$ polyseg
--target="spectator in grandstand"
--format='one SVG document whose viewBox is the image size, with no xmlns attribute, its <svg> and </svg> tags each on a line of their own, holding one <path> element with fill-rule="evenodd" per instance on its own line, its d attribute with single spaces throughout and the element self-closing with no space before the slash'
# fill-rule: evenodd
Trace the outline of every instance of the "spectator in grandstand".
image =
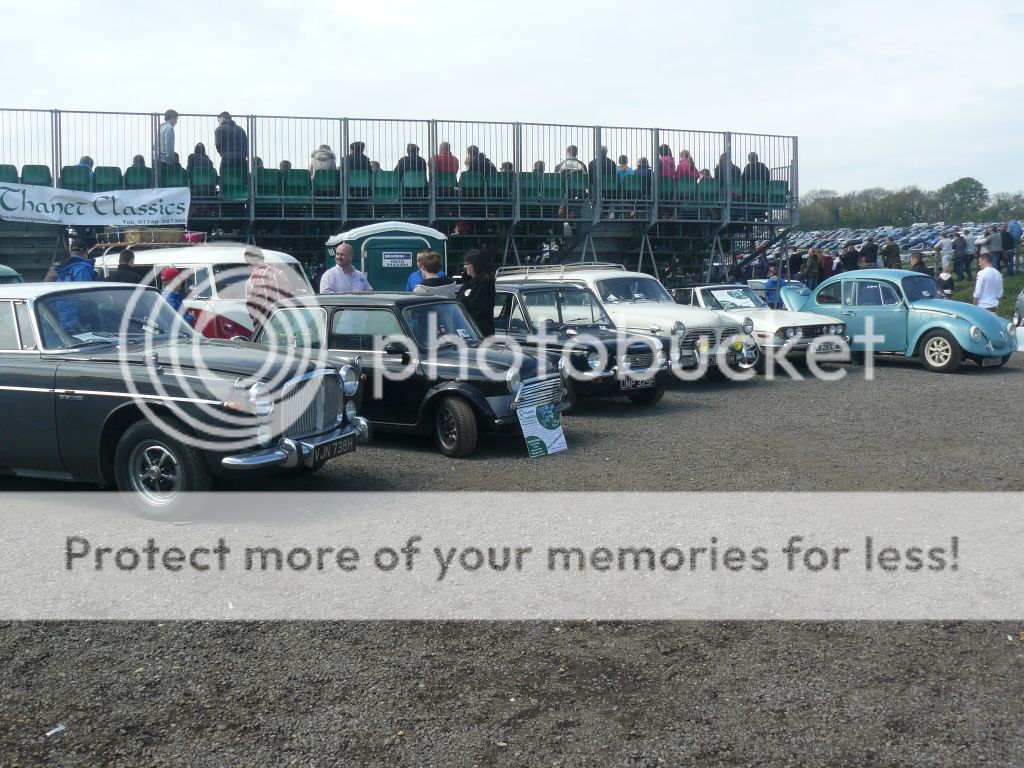
<svg viewBox="0 0 1024 768">
<path fill-rule="evenodd" d="M 336 157 L 328 144 L 321 144 L 318 148 L 311 153 L 311 160 L 309 166 L 309 170 L 311 177 L 319 170 L 330 171 L 337 171 L 337 166 Z"/>
<path fill-rule="evenodd" d="M 264 168 L 264 163 L 261 157 L 257 156 L 254 159 L 254 168 L 259 169 Z"/>
<path fill-rule="evenodd" d="M 109 274 L 105 279 L 106 282 L 112 282 L 138 284 L 141 280 L 141 276 L 134 268 L 135 253 L 131 248 L 127 248 L 120 252 L 118 267 Z"/>
<path fill-rule="evenodd" d="M 484 336 L 494 336 L 494 319 L 495 283 L 490 259 L 483 251 L 473 249 L 466 254 L 465 269 L 466 279 L 461 285 L 457 295 L 458 300 L 464 305 Z"/>
<path fill-rule="evenodd" d="M 140 155 L 135 155 L 133 158 L 131 167 L 141 168 L 145 168 L 145 160 L 144 156 Z"/>
<path fill-rule="evenodd" d="M 677 179 L 689 178 L 698 179 L 700 174 L 696 167 L 695 163 L 689 151 L 684 149 L 679 152 L 679 159 L 677 164 L 676 175 Z"/>
<path fill-rule="evenodd" d="M 369 162 L 369 169 L 372 176 L 376 175 L 380 170 L 380 163 L 374 160 Z"/>
<path fill-rule="evenodd" d="M 1009 230 L 1009 224 L 1004 224 L 1000 229 L 1000 233 L 1003 249 L 1003 260 L 1007 276 L 1014 276 L 1016 272 L 1017 252 L 1017 243 Z"/>
<path fill-rule="evenodd" d="M 667 144 L 663 144 L 658 147 L 659 175 L 663 177 L 670 177 L 675 178 L 676 169 L 675 162 L 672 151 Z"/>
<path fill-rule="evenodd" d="M 415 143 L 408 143 L 406 149 L 406 155 L 401 158 L 396 165 L 394 170 L 399 173 L 399 178 L 403 177 L 405 172 L 420 172 L 425 174 L 427 169 L 426 162 L 420 154 L 420 149 Z"/>
<path fill-rule="evenodd" d="M 346 175 L 350 175 L 353 171 L 371 171 L 370 160 L 365 153 L 366 145 L 361 141 L 357 141 L 350 144 L 349 151 L 344 160 L 344 166 Z"/>
<path fill-rule="evenodd" d="M 459 170 L 459 163 L 457 158 L 452 154 L 450 143 L 446 141 L 439 143 L 437 153 L 431 158 L 430 169 L 432 174 L 439 173 L 450 173 L 457 174 Z"/>
<path fill-rule="evenodd" d="M 1004 289 L 1002 275 L 994 267 L 990 254 L 982 254 L 978 260 L 978 270 L 977 279 L 973 296 L 975 305 L 996 312 L 999 301 L 1002 297 Z"/>
<path fill-rule="evenodd" d="M 627 155 L 620 155 L 618 159 L 618 164 L 616 168 L 616 174 L 621 184 L 625 177 L 634 175 L 634 170 L 630 167 Z"/>
<path fill-rule="evenodd" d="M 604 176 L 612 176 L 616 174 L 616 164 L 608 155 L 608 151 L 607 147 L 603 146 L 599 149 L 598 157 L 588 163 L 588 170 L 592 184 L 596 184 L 598 176 L 598 169 L 600 166 L 600 173 Z"/>
<path fill-rule="evenodd" d="M 176 167 L 181 168 L 180 159 L 180 154 L 176 151 L 173 155 L 173 165 Z"/>
<path fill-rule="evenodd" d="M 279 164 L 278 170 L 282 175 L 288 171 L 292 170 L 292 165 L 290 161 L 286 160 L 282 160 Z"/>
<path fill-rule="evenodd" d="M 646 157 L 639 157 L 633 174 L 641 178 L 641 186 L 645 194 L 649 194 L 652 181 L 653 172 Z"/>
<path fill-rule="evenodd" d="M 335 249 L 335 266 L 325 272 L 320 280 L 320 292 L 326 294 L 338 294 L 373 290 L 364 274 L 353 266 L 354 251 L 350 243 L 341 243 Z"/>
<path fill-rule="evenodd" d="M 512 175 L 515 173 L 515 168 L 513 163 L 509 161 L 506 161 L 501 164 L 499 171 L 500 173 Z"/>
<path fill-rule="evenodd" d="M 293 293 L 287 277 L 280 268 L 266 263 L 263 251 L 258 246 L 250 245 L 245 249 L 244 256 L 246 263 L 253 269 L 245 285 L 246 309 L 256 327 L 266 320 L 270 309 L 277 301 L 291 297 Z"/>
<path fill-rule="evenodd" d="M 740 176 L 745 186 L 753 183 L 767 185 L 770 180 L 770 172 L 766 165 L 759 160 L 757 153 L 751 151 L 748 155 L 748 163 Z"/>
<path fill-rule="evenodd" d="M 723 153 L 720 157 L 715 169 L 714 174 L 715 179 L 723 189 L 728 177 L 733 190 L 739 189 L 742 183 L 742 173 L 738 166 L 730 162 L 726 154 Z M 732 197 L 739 198 L 738 192 L 734 191 Z"/>
<path fill-rule="evenodd" d="M 419 253 L 417 259 L 420 269 L 421 280 L 412 291 L 416 293 L 426 293 L 446 296 L 450 298 L 454 298 L 458 289 L 453 279 L 447 276 L 441 268 L 442 262 L 440 254 L 432 250 L 424 250 Z"/>
<path fill-rule="evenodd" d="M 174 166 L 175 142 L 175 126 L 178 120 L 178 113 L 172 109 L 165 111 L 164 121 L 159 127 L 157 143 L 156 162 L 166 167 Z"/>
<path fill-rule="evenodd" d="M 212 160 L 206 152 L 205 144 L 201 143 L 197 143 L 194 148 L 194 151 L 188 156 L 186 170 L 190 174 L 197 168 L 213 168 L 213 164 Z"/>
<path fill-rule="evenodd" d="M 89 172 L 90 179 L 94 178 L 94 163 L 93 159 L 89 156 L 82 156 L 76 166 L 86 168 Z"/>
<path fill-rule="evenodd" d="M 222 173 L 225 168 L 248 168 L 248 138 L 245 130 L 234 122 L 229 112 L 224 111 L 217 117 L 218 125 L 215 131 L 215 147 L 221 158 L 220 169 Z"/>
<path fill-rule="evenodd" d="M 578 149 L 576 145 L 571 145 L 566 148 L 566 153 L 565 157 L 554 169 L 556 173 L 566 174 L 569 173 L 586 173 L 588 170 L 587 166 L 578 158 Z"/>
<path fill-rule="evenodd" d="M 883 260 L 883 266 L 888 269 L 902 269 L 902 262 L 900 248 L 892 236 L 886 236 L 884 245 L 881 250 L 880 254 Z"/>
<path fill-rule="evenodd" d="M 467 149 L 467 154 L 465 160 L 466 170 L 470 171 L 481 172 L 487 175 L 495 173 L 497 169 L 494 165 L 476 145 L 470 145 Z"/>
</svg>

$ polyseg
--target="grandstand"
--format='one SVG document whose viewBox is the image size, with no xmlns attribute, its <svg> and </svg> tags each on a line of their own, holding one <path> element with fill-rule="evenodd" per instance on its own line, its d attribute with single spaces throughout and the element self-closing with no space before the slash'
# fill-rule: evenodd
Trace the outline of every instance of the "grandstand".
<svg viewBox="0 0 1024 768">
<path fill-rule="evenodd" d="M 399 220 L 431 226 L 449 235 L 449 251 L 456 259 L 469 248 L 484 247 L 508 264 L 538 261 L 619 261 L 671 279 L 694 277 L 729 254 L 752 252 L 754 242 L 779 240 L 797 222 L 797 137 L 741 133 L 529 123 L 265 116 L 235 116 L 248 136 L 248 168 L 199 167 L 190 174 L 183 167 L 197 142 L 205 144 L 215 164 L 220 160 L 213 148 L 216 115 L 181 113 L 175 130 L 180 166 L 152 166 L 153 150 L 163 114 L 0 109 L 0 181 L 59 186 L 88 191 L 177 186 L 191 187 L 190 228 L 291 253 L 312 267 L 323 263 L 324 241 L 332 234 L 376 221 Z M 38 227 L 39 241 L 32 241 L 32 229 L 0 223 L 0 261 L 8 260 L 30 275 L 46 269 L 54 243 L 53 227 Z M 667 146 L 673 157 L 688 149 L 698 169 L 743 168 L 752 152 L 767 166 L 770 177 L 745 181 L 725 170 L 708 183 L 689 177 L 660 175 L 659 149 Z M 336 169 L 309 170 L 311 152 L 327 144 L 337 156 Z M 557 172 L 570 144 L 590 171 Z M 451 145 L 459 170 L 450 162 L 434 173 L 433 157 L 442 141 Z M 644 157 L 651 175 L 620 175 L 612 170 L 621 154 L 631 169 Z M 427 166 L 414 171 L 415 163 L 399 164 L 409 144 L 417 145 Z M 346 162 L 351 144 L 365 146 L 363 158 Z M 76 164 L 86 154 L 96 162 L 92 173 Z M 146 157 L 146 167 L 131 166 L 138 153 Z"/>
</svg>

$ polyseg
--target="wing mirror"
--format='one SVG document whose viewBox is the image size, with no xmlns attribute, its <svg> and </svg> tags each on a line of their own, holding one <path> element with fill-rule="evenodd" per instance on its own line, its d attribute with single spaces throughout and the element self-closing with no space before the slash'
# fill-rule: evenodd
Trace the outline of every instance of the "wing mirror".
<svg viewBox="0 0 1024 768">
<path fill-rule="evenodd" d="M 386 355 L 397 355 L 401 356 L 401 361 L 403 365 L 408 363 L 410 360 L 410 356 L 409 351 L 406 345 L 397 341 L 392 341 L 385 345 L 383 350 Z"/>
</svg>

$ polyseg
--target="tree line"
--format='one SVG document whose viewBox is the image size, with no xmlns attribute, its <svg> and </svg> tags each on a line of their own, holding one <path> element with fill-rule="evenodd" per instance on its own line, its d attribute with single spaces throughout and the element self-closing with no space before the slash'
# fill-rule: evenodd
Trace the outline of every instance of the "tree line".
<svg viewBox="0 0 1024 768">
<path fill-rule="evenodd" d="M 964 177 L 931 192 L 912 186 L 893 191 L 881 188 L 874 188 L 842 194 L 832 190 L 816 189 L 802 196 L 800 203 L 800 228 L 806 230 L 827 230 L 841 228 L 869 228 L 889 225 L 906 226 L 920 222 L 945 222 L 950 223 L 1000 221 L 1024 218 L 1024 193 L 996 193 L 991 195 L 981 182 L 971 177 Z"/>
</svg>

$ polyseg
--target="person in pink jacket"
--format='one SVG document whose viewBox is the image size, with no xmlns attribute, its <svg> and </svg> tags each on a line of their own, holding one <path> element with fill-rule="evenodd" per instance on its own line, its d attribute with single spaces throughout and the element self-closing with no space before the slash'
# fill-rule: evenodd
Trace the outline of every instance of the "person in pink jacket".
<svg viewBox="0 0 1024 768">
<path fill-rule="evenodd" d="M 696 179 L 701 175 L 696 167 L 693 159 L 688 150 L 685 149 L 680 151 L 676 172 L 676 179 L 691 178 Z"/>
<path fill-rule="evenodd" d="M 658 154 L 659 168 L 658 172 L 660 176 L 675 178 L 676 169 L 673 154 L 669 146 L 665 144 L 658 147 Z"/>
</svg>

